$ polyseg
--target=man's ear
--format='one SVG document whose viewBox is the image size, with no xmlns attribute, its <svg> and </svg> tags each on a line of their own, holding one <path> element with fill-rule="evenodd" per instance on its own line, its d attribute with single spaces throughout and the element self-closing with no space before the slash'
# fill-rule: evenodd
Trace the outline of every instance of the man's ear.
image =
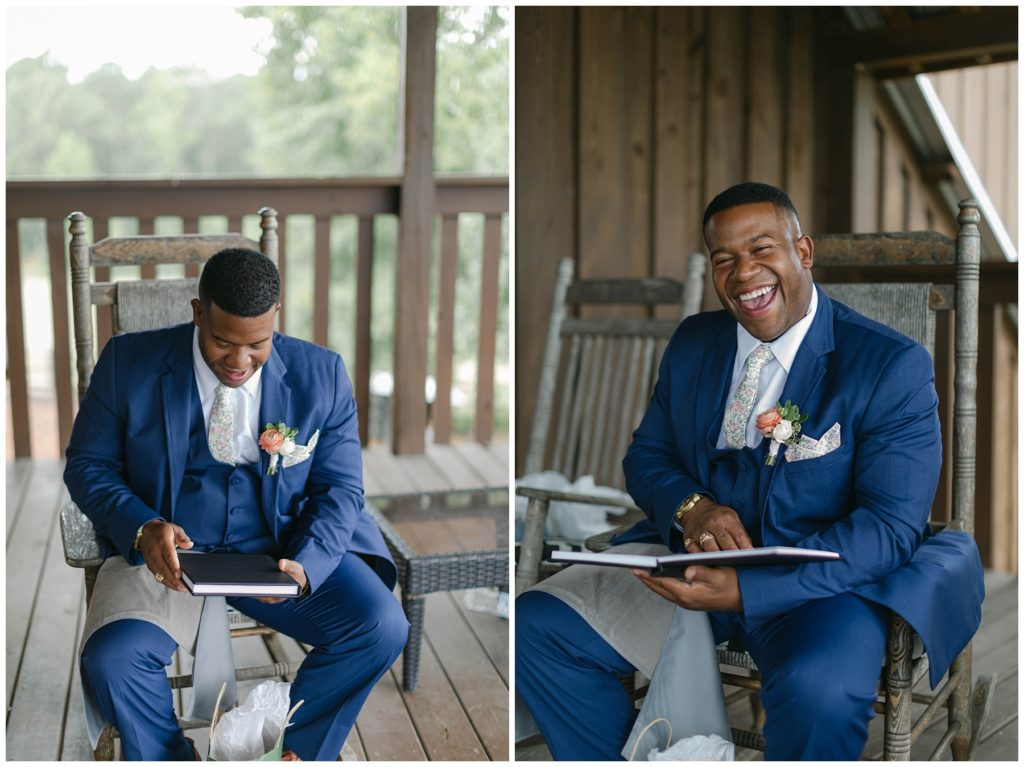
<svg viewBox="0 0 1024 767">
<path fill-rule="evenodd" d="M 195 326 L 199 327 L 201 326 L 202 312 L 202 308 L 200 300 L 196 298 L 191 299 L 191 304 L 193 311 L 193 322 Z"/>
<path fill-rule="evenodd" d="M 810 236 L 805 234 L 799 238 L 795 244 L 800 260 L 801 264 L 805 269 L 809 269 L 813 266 L 814 244 Z"/>
</svg>

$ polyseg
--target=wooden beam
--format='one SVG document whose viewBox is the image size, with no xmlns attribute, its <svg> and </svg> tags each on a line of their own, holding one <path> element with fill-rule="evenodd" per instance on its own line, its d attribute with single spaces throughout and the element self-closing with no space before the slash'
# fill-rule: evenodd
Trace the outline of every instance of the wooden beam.
<svg viewBox="0 0 1024 767">
<path fill-rule="evenodd" d="M 1017 59 L 1018 12 L 1016 6 L 1004 6 L 953 13 L 903 24 L 839 34 L 834 41 L 834 49 L 846 62 L 862 64 L 872 69 L 905 69 L 909 72 L 944 68 L 953 65 L 962 66 L 965 62 L 988 63 L 997 60 Z"/>
<path fill-rule="evenodd" d="M 403 64 L 404 154 L 399 209 L 399 239 L 396 263 L 396 298 L 392 448 L 395 454 L 423 453 L 425 445 L 426 409 L 424 386 L 426 377 L 429 286 L 434 199 L 433 154 L 437 7 L 417 7 L 405 8 L 402 14 L 403 41 L 402 50 Z"/>
</svg>

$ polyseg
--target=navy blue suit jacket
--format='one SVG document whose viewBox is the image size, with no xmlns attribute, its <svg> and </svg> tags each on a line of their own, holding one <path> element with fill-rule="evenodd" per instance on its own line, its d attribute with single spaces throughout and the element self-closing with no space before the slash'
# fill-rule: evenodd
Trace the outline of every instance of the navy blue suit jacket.
<svg viewBox="0 0 1024 767">
<path fill-rule="evenodd" d="M 92 522 L 99 536 L 133 564 L 142 564 L 141 554 L 131 548 L 138 527 L 157 516 L 174 522 L 176 499 L 184 474 L 188 451 L 190 414 L 195 390 L 192 351 L 193 328 L 191 324 L 112 337 L 101 353 L 77 416 L 68 448 L 64 478 L 73 500 Z M 262 449 L 259 496 L 250 499 L 253 512 L 263 514 L 279 548 L 272 554 L 302 563 L 313 591 L 333 572 L 346 551 L 370 555 L 380 577 L 392 589 L 398 574 L 378 528 L 363 510 L 362 466 L 356 407 L 351 386 L 340 355 L 310 343 L 274 333 L 272 352 L 262 369 L 259 424 L 282 422 L 299 430 L 295 442 L 305 445 L 318 429 L 318 443 L 309 459 L 267 475 L 269 457 Z"/>
<path fill-rule="evenodd" d="M 932 360 L 922 346 L 832 300 L 819 290 L 817 312 L 788 376 L 781 399 L 793 401 L 807 417 L 801 433 L 816 439 L 839 422 L 842 446 L 823 456 L 789 463 L 781 452 L 775 466 L 764 466 L 768 439 L 759 445 L 758 471 L 740 473 L 736 482 L 757 483 L 736 497 L 757 498 L 757 508 L 738 509 L 761 545 L 786 545 L 838 551 L 842 560 L 789 567 L 741 568 L 737 570 L 745 621 L 756 625 L 812 600 L 851 591 L 900 613 L 921 636 L 928 651 L 933 687 L 978 627 L 984 591 L 981 566 L 974 540 L 966 533 L 950 531 L 931 536 L 928 522 L 941 464 L 941 444 Z M 724 311 L 695 315 L 682 323 L 667 346 L 650 406 L 623 461 L 628 490 L 649 518 L 620 539 L 659 538 L 668 544 L 675 509 L 691 492 L 709 493 L 711 460 L 721 428 L 736 351 L 736 321 Z"/>
</svg>

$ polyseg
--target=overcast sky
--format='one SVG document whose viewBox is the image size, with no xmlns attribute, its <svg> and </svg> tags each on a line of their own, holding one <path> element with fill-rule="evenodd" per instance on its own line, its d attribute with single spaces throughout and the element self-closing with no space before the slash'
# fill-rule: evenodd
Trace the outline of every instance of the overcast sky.
<svg viewBox="0 0 1024 767">
<path fill-rule="evenodd" d="M 6 53 L 5 68 L 21 58 L 38 57 L 48 50 L 69 69 L 69 78 L 73 84 L 108 61 L 119 64 L 128 78 L 137 78 L 150 66 L 161 68 L 189 64 L 200 66 L 217 80 L 237 73 L 254 74 L 263 62 L 257 50 L 271 29 L 268 21 L 243 19 L 232 7 L 225 5 L 183 6 L 173 7 L 136 3 L 131 6 L 109 7 L 65 6 L 6 7 L 5 11 Z"/>
</svg>

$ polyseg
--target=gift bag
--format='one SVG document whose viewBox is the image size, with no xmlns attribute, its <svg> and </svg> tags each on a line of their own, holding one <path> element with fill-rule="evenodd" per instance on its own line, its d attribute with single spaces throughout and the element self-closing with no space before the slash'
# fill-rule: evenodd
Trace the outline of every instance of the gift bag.
<svg viewBox="0 0 1024 767">
<path fill-rule="evenodd" d="M 281 761 L 285 729 L 295 712 L 305 701 L 299 701 L 288 711 L 290 684 L 269 680 L 261 683 L 252 690 L 243 704 L 222 714 L 219 708 L 225 685 L 218 696 L 210 731 L 209 761 Z"/>
</svg>

